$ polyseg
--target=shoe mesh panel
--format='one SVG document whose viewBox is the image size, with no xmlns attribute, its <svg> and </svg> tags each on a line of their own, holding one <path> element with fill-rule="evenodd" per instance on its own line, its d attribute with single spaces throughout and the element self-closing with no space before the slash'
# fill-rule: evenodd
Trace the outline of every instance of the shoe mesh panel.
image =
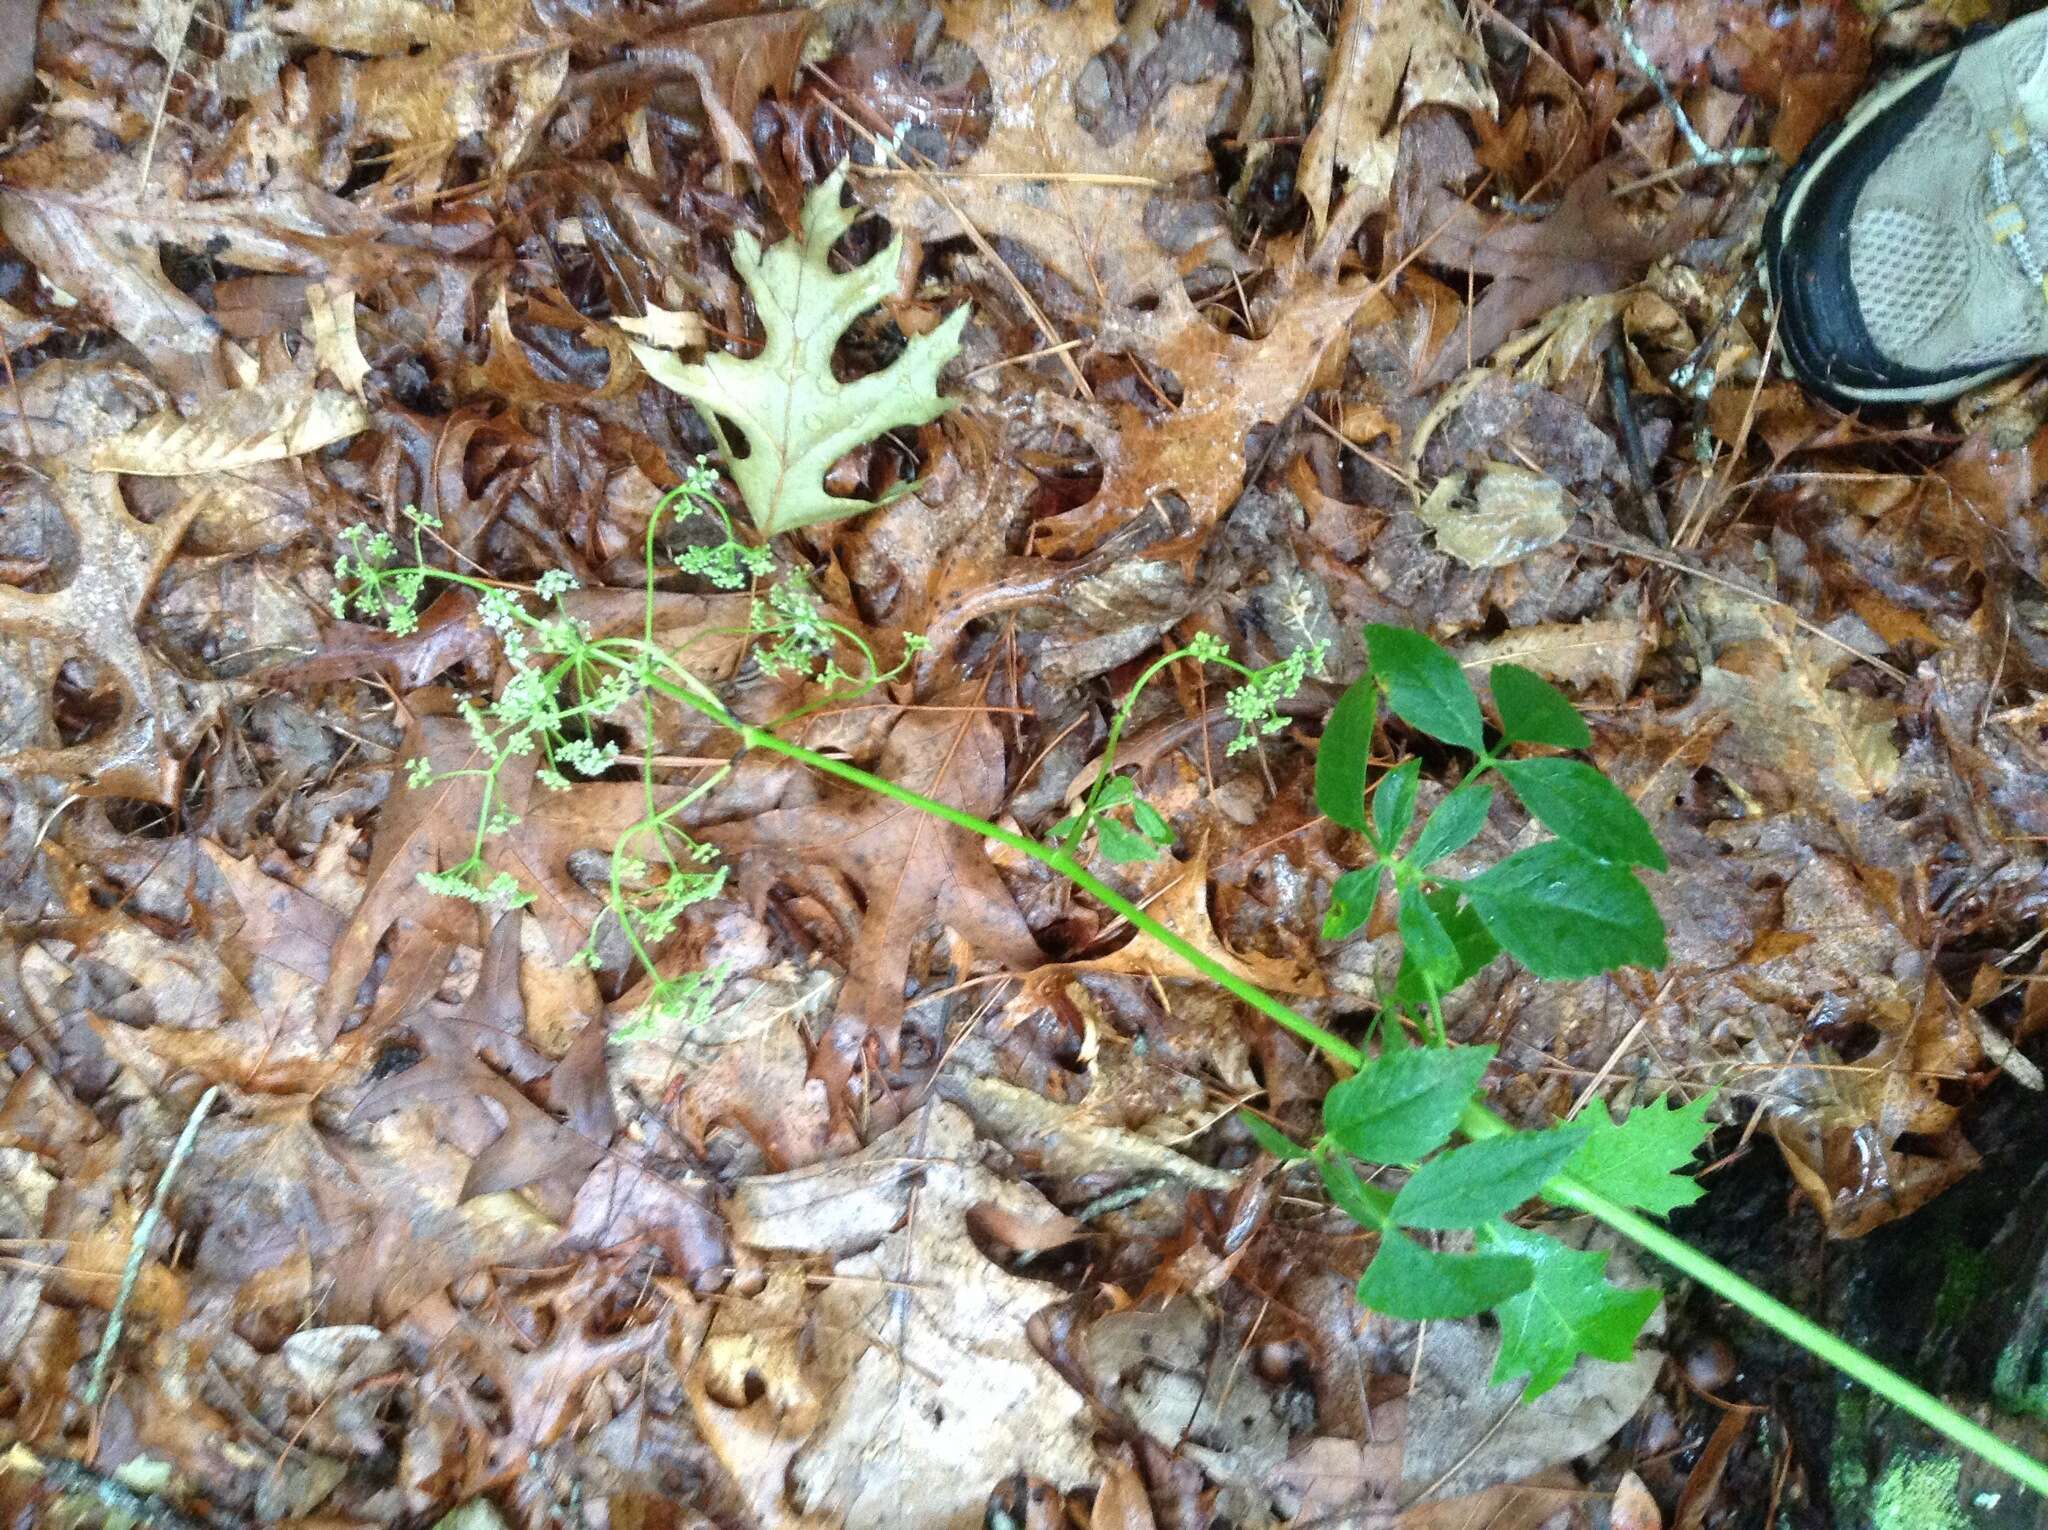
<svg viewBox="0 0 2048 1530">
<path fill-rule="evenodd" d="M 1932 330 L 1962 291 L 1968 272 L 1967 258 L 1954 239 L 1939 223 L 1914 212 L 1892 206 L 1861 211 L 1852 223 L 1849 253 L 1851 281 L 1869 334 L 1881 353 L 1897 357 Z"/>
</svg>

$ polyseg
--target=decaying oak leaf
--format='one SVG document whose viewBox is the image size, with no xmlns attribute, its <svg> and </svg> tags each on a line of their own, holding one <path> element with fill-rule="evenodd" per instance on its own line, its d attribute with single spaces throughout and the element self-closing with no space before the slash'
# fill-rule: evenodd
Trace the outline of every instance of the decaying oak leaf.
<svg viewBox="0 0 2048 1530">
<path fill-rule="evenodd" d="M 993 92 L 992 125 L 981 147 L 939 180 L 893 179 L 876 196 L 877 205 L 893 222 L 937 239 L 960 237 L 963 219 L 988 238 L 1016 241 L 1109 315 L 1180 289 L 1180 270 L 1146 231 L 1145 211 L 1152 198 L 1178 178 L 1202 174 L 1214 166 L 1206 144 L 1229 82 L 1225 77 L 1171 88 L 1130 139 L 1105 145 L 1084 128 L 1075 115 L 1074 88 L 1090 61 L 1118 38 L 1115 0 L 1083 0 L 1061 9 L 1033 0 L 948 0 L 941 5 L 949 34 L 972 49 L 984 66 Z"/>
<path fill-rule="evenodd" d="M 476 909 L 419 885 L 419 874 L 449 870 L 464 863 L 474 851 L 482 799 L 481 756 L 463 723 L 446 716 L 416 716 L 401 748 L 400 759 L 425 758 L 436 776 L 417 788 L 399 776 L 377 819 L 361 902 L 334 951 L 322 1007 L 323 1023 L 337 1034 L 374 965 L 380 944 L 396 928 L 403 941 L 474 943 Z M 581 883 L 570 869 L 570 857 L 585 849 L 607 853 L 647 809 L 643 788 L 635 783 L 589 782 L 570 793 L 536 792 L 531 756 L 513 760 L 500 772 L 495 803 L 520 820 L 508 833 L 486 838 L 482 854 L 489 874 L 508 874 L 532 899 L 533 912 L 559 963 L 582 947 L 605 902 Z"/>
<path fill-rule="evenodd" d="M 1854 660 L 1854 653 L 1798 627 L 1790 612 L 1709 587 L 1699 601 L 1717 635 L 1736 638 L 1717 649 L 1715 663 L 1701 676 L 1700 703 L 1727 716 L 1733 727 L 1722 745 L 1758 768 L 1799 784 L 1802 793 L 1810 782 L 1836 801 L 1862 804 L 1884 795 L 1897 776 L 1902 759 L 1891 735 L 1899 714 L 1898 706 L 1835 684 Z"/>
<path fill-rule="evenodd" d="M 833 1275 L 805 1303 L 810 1345 L 774 1349 L 747 1319 L 745 1298 L 727 1299 L 691 1389 L 706 1438 L 730 1448 L 789 1439 L 789 1430 L 732 1427 L 747 1398 L 703 1375 L 706 1364 L 731 1372 L 734 1355 L 718 1346 L 721 1334 L 754 1333 L 749 1352 L 767 1390 L 753 1408 L 777 1404 L 805 1434 L 782 1474 L 765 1472 L 747 1458 L 732 1461 L 735 1476 L 787 1492 L 787 1502 L 757 1505 L 764 1523 L 810 1523 L 809 1514 L 849 1530 L 894 1530 L 908 1523 L 937 1530 L 979 1530 L 991 1488 L 1019 1470 L 1068 1488 L 1093 1480 L 1098 1469 L 1089 1406 L 1029 1344 L 1025 1326 L 1060 1290 L 1011 1274 L 980 1251 L 969 1231 L 969 1214 L 986 1203 L 999 1208 L 1001 1226 L 1043 1247 L 1070 1239 L 1079 1229 L 1032 1188 L 991 1171 L 967 1115 L 941 1101 L 921 1110 L 854 1157 L 782 1175 L 741 1181 L 732 1204 L 735 1241 L 766 1251 L 830 1255 Z"/>
<path fill-rule="evenodd" d="M 1476 34 L 1466 29 L 1443 0 L 1346 0 L 1339 22 L 1322 110 L 1304 145 L 1297 180 L 1321 234 L 1330 223 L 1334 171 L 1344 167 L 1351 179 L 1337 217 L 1339 239 L 1346 242 L 1365 217 L 1385 207 L 1392 184 L 1401 119 L 1420 106 L 1434 104 L 1493 114 L 1498 106 L 1485 72 L 1485 56 Z"/>
<path fill-rule="evenodd" d="M 1113 406 L 1109 420 L 1074 407 L 1072 423 L 1102 458 L 1102 487 L 1085 505 L 1039 523 L 1035 546 L 1050 556 L 1081 556 L 1138 515 L 1157 514 L 1159 496 L 1176 495 L 1187 507 L 1182 543 L 1195 550 L 1244 485 L 1247 435 L 1254 426 L 1282 421 L 1313 386 L 1326 356 L 1342 350 L 1347 325 L 1367 295 L 1364 283 L 1328 284 L 1297 266 L 1283 276 L 1293 289 L 1275 305 L 1273 327 L 1262 339 L 1248 340 L 1226 334 L 1200 316 L 1176 289 L 1154 314 L 1137 317 L 1126 330 L 1128 347 L 1142 353 L 1147 364 L 1169 369 L 1183 390 L 1178 406 L 1156 417 L 1128 401 Z"/>
<path fill-rule="evenodd" d="M 900 288 L 901 234 L 870 260 L 844 273 L 831 269 L 831 246 L 862 216 L 860 207 L 842 207 L 843 167 L 820 184 L 806 199 L 801 236 L 763 249 L 744 228 L 735 235 L 733 262 L 751 294 L 765 335 L 760 354 L 744 359 L 719 351 L 686 366 L 673 353 L 635 343 L 631 351 L 654 380 L 689 399 L 718 440 L 727 470 L 740 489 L 757 529 L 765 536 L 871 511 L 877 502 L 841 497 L 825 488 L 825 474 L 847 453 L 898 427 L 930 423 L 951 407 L 936 391 L 939 372 L 956 353 L 969 310 L 963 303 L 934 329 L 910 339 L 898 357 L 881 370 L 844 384 L 833 375 L 833 351 L 854 321 Z M 738 427 L 742 441 L 728 440 L 726 421 Z"/>
<path fill-rule="evenodd" d="M 1964 1078 L 1982 1064 L 1982 1047 L 1966 1008 L 1932 969 L 1907 1013 L 1869 1013 L 1881 1028 L 1876 1045 L 1847 1066 L 1816 1058 L 1815 1065 L 1795 1064 L 1770 1081 L 1783 1102 L 1770 1107 L 1769 1125 L 1794 1179 L 1822 1217 L 1831 1238 L 1855 1238 L 1911 1213 L 1979 1167 L 1979 1153 L 1962 1135 L 1960 1107 L 1943 1098 L 1943 1082 Z"/>
<path fill-rule="evenodd" d="M 1426 389 L 1456 376 L 1471 361 L 1483 361 L 1508 336 L 1557 305 L 1575 298 L 1611 292 L 1638 279 L 1652 262 L 1694 236 L 1709 210 L 1698 199 L 1686 199 L 1654 232 L 1640 230 L 1610 190 L 1618 160 L 1602 160 L 1581 173 L 1565 188 L 1557 209 L 1538 221 L 1506 221 L 1481 211 L 1450 190 L 1437 187 L 1425 207 L 1421 221 L 1431 240 L 1425 259 L 1448 270 L 1494 277 L 1481 299 L 1443 345 L 1417 387 Z"/>
<path fill-rule="evenodd" d="M 1633 693 L 1645 659 L 1656 646 L 1658 627 L 1648 615 L 1638 619 L 1596 619 L 1573 623 L 1546 623 L 1512 630 L 1498 637 L 1460 646 L 1457 654 L 1469 673 L 1477 673 L 1498 663 L 1511 662 L 1532 670 L 1566 689 L 1578 692 L 1603 690 L 1624 699 Z"/>
<path fill-rule="evenodd" d="M 1232 190 L 1233 203 L 1242 203 L 1254 184 L 1259 168 L 1275 151 L 1279 143 L 1308 131 L 1315 92 L 1322 86 L 1330 48 L 1300 0 L 1250 0 L 1246 8 L 1252 31 L 1252 61 L 1249 96 L 1237 129 L 1240 140 L 1247 144 L 1243 168 Z"/>
<path fill-rule="evenodd" d="M 419 0 L 299 0 L 265 18 L 272 30 L 287 40 L 334 51 L 333 67 L 313 72 L 316 118 L 343 134 L 342 153 L 377 144 L 389 167 L 371 193 L 373 199 L 435 188 L 459 146 L 476 146 L 490 175 L 506 173 L 527 153 L 557 100 L 569 68 L 568 38 L 540 25 L 528 0 L 474 0 L 448 9 Z"/>
<path fill-rule="evenodd" d="M 471 773 L 481 760 L 466 728 L 450 717 L 419 717 L 408 730 L 402 752 L 403 758 L 425 757 L 438 776 L 421 787 L 408 786 L 400 775 L 378 815 L 360 903 L 332 954 L 322 1008 L 323 1023 L 331 1036 L 338 1034 L 376 960 L 379 945 L 402 918 L 417 938 L 448 945 L 473 938 L 475 911 L 420 887 L 419 874 L 446 870 L 464 862 L 473 847 L 482 798 L 481 778 Z"/>
<path fill-rule="evenodd" d="M 9 671 L 0 691 L 19 700 L 0 711 L 0 767 L 14 774 L 46 774 L 71 791 L 168 803 L 177 799 L 181 756 L 207 719 L 190 698 L 208 692 L 187 682 L 158 657 L 137 627 L 158 581 L 201 505 L 196 496 L 153 524 L 138 519 L 126 505 L 117 478 L 50 460 L 33 491 L 47 496 L 69 527 L 75 549 L 69 578 L 60 589 L 35 593 L 0 584 L 0 650 Z M 65 663 L 79 659 L 98 667 L 118 696 L 118 711 L 111 724 L 84 742 L 64 743 L 52 707 L 52 690 Z"/>
<path fill-rule="evenodd" d="M 937 922 L 964 936 L 978 960 L 1016 971 L 1038 966 L 1043 953 L 975 834 L 865 791 L 842 789 L 812 807 L 776 810 L 701 832 L 700 837 L 730 851 L 780 864 L 830 865 L 863 890 L 865 901 L 859 931 L 848 931 L 837 1015 L 816 1056 L 815 1069 L 836 1092 L 843 1089 L 870 1037 L 879 1042 L 887 1059 L 896 1055 L 911 952 L 921 934 Z M 894 725 L 875 773 L 891 781 L 984 818 L 1000 806 L 1007 786 L 1002 739 L 987 715 L 968 704 L 947 712 L 909 712 Z"/>
<path fill-rule="evenodd" d="M 455 1015 L 444 1017 L 425 1011 L 410 1021 L 425 1056 L 412 1067 L 378 1080 L 364 1094 L 354 1113 L 358 1119 L 375 1120 L 414 1104 L 433 1106 L 438 1131 L 475 1158 L 458 1194 L 458 1201 L 553 1180 L 556 1207 L 565 1211 L 569 1197 L 600 1158 L 616 1127 L 604 1069 L 602 1020 L 593 1015 L 564 1058 L 553 1066 L 555 1102 L 567 1115 L 561 1122 L 530 1100 L 510 1078 L 490 1066 L 479 1053 L 487 1049 L 512 1061 L 523 1075 L 549 1067 L 525 1042 L 525 1006 L 519 987 L 520 913 L 502 915 L 492 933 L 474 991 Z"/>
<path fill-rule="evenodd" d="M 325 281 L 308 283 L 305 293 L 308 306 L 307 337 L 312 341 L 318 364 L 334 375 L 345 389 L 360 399 L 364 396 L 363 384 L 372 368 L 360 349 L 356 326 L 356 295 L 351 289 L 331 277 Z"/>
<path fill-rule="evenodd" d="M 1216 932 L 1208 907 L 1209 860 L 1206 848 L 1183 863 L 1163 862 L 1168 880 L 1144 905 L 1155 919 L 1239 977 L 1272 993 L 1301 996 L 1319 996 L 1326 991 L 1319 971 L 1266 956 L 1241 956 L 1227 949 Z M 1211 981 L 1183 958 L 1142 931 L 1111 954 L 1074 965 L 1081 970 L 1127 973 L 1170 980 Z"/>
<path fill-rule="evenodd" d="M 147 418 L 129 432 L 96 445 L 89 462 L 96 471 L 172 477 L 208 472 L 230 472 L 311 453 L 360 432 L 369 425 L 369 412 L 360 399 L 341 389 L 311 388 L 308 374 L 290 372 L 277 379 L 220 394 L 189 415 L 168 412 Z"/>
<path fill-rule="evenodd" d="M 639 1321 L 608 1332 L 600 1316 L 615 1307 L 620 1271 L 600 1260 L 586 1259 L 565 1275 L 547 1277 L 543 1288 L 520 1302 L 532 1315 L 528 1323 L 489 1320 L 457 1311 L 439 1338 L 491 1383 L 506 1415 L 500 1427 L 490 1430 L 490 1450 L 473 1452 L 466 1464 L 465 1491 L 476 1493 L 519 1477 L 542 1450 L 575 1431 L 583 1421 L 584 1394 L 598 1379 L 613 1375 L 666 1341 L 676 1308 L 667 1303 L 647 1303 Z"/>
</svg>

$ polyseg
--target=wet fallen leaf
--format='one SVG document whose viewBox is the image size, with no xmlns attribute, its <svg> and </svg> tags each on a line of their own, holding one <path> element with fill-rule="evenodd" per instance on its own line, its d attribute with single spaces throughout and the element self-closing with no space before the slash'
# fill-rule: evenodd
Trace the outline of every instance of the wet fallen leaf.
<svg viewBox="0 0 2048 1530">
<path fill-rule="evenodd" d="M 891 220 L 937 238 L 956 237 L 964 220 L 990 239 L 1010 239 L 1032 251 L 1103 312 L 1115 314 L 1141 299 L 1163 299 L 1180 288 L 1177 264 L 1146 232 L 1147 201 L 1179 179 L 1210 168 L 1203 143 L 1226 87 L 1222 79 L 1170 88 L 1127 141 L 1103 144 L 1078 119 L 1073 89 L 1085 66 L 1119 36 L 1113 0 L 1086 0 L 1061 10 L 1034 0 L 945 0 L 947 32 L 972 49 L 987 73 L 994 96 L 989 133 L 978 149 L 947 174 L 891 179 L 877 200 Z"/>
<path fill-rule="evenodd" d="M 1335 242 L 1347 242 L 1365 216 L 1384 208 L 1392 185 L 1401 119 L 1423 105 L 1446 105 L 1490 114 L 1497 108 L 1479 41 L 1440 0 L 1347 0 L 1339 17 L 1322 110 L 1303 148 L 1299 180 L 1320 235 L 1331 221 L 1334 174 L 1341 167 L 1350 177 L 1336 220 Z"/>
<path fill-rule="evenodd" d="M 935 921 L 966 936 L 978 959 L 1009 970 L 1029 970 L 1043 956 L 979 840 L 965 831 L 866 792 L 842 792 L 815 807 L 767 812 L 742 823 L 705 830 L 704 837 L 724 848 L 780 866 L 807 860 L 833 866 L 864 892 L 860 929 L 845 931 L 845 980 L 836 1005 L 836 1017 L 813 1066 L 836 1093 L 845 1089 L 871 1037 L 887 1059 L 895 1055 L 912 945 Z M 995 810 L 1005 787 L 1005 767 L 999 735 L 987 716 L 964 695 L 955 710 L 907 713 L 891 730 L 877 771 L 900 785 L 979 815 Z"/>
<path fill-rule="evenodd" d="M 1094 1481 L 1096 1466 L 1086 1405 L 1026 1343 L 1025 1322 L 1059 1296 L 1056 1288 L 1010 1274 L 988 1260 L 968 1235 L 968 1215 L 980 1203 L 994 1201 L 1022 1223 L 1056 1231 L 1072 1226 L 1030 1188 L 1002 1179 L 984 1166 L 971 1122 L 958 1108 L 939 1102 L 920 1111 L 858 1155 L 829 1165 L 741 1183 L 733 1203 L 735 1240 L 753 1248 L 831 1254 L 831 1275 L 807 1308 L 815 1327 L 809 1380 L 819 1399 L 815 1420 L 787 1465 L 788 1501 L 802 1514 L 828 1516 L 852 1530 L 891 1530 L 906 1520 L 951 1530 L 979 1527 L 988 1495 L 1001 1479 L 1020 1469 L 1070 1487 Z M 769 1384 L 794 1401 L 797 1382 L 784 1371 Z"/>
<path fill-rule="evenodd" d="M 1255 342 L 1223 333 L 1173 296 L 1136 324 L 1129 340 L 1152 363 L 1169 368 L 1182 387 L 1178 405 L 1158 416 L 1131 404 L 1120 404 L 1108 421 L 1076 416 L 1076 428 L 1091 440 L 1104 464 L 1102 487 L 1085 505 L 1041 523 L 1036 544 L 1052 556 L 1074 556 L 1096 547 L 1113 532 L 1144 516 L 1163 516 L 1173 542 L 1198 550 L 1211 528 L 1238 495 L 1245 474 L 1248 433 L 1259 424 L 1280 422 L 1301 401 L 1367 295 L 1360 285 L 1325 284 L 1297 270 L 1294 290 L 1270 333 Z M 1161 510 L 1161 496 L 1176 496 L 1186 507 L 1179 516 Z"/>
</svg>

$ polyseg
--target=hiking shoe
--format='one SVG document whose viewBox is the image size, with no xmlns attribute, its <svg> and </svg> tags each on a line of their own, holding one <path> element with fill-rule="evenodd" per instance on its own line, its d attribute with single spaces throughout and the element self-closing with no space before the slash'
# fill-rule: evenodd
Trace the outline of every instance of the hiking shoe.
<svg viewBox="0 0 2048 1530">
<path fill-rule="evenodd" d="M 1815 143 L 1787 178 L 1766 225 L 1764 271 L 1778 313 L 1779 343 L 1800 380 L 1840 406 L 1938 403 L 2048 354 L 2048 13 L 2040 11 L 1913 69 L 1863 98 L 1841 123 Z"/>
</svg>

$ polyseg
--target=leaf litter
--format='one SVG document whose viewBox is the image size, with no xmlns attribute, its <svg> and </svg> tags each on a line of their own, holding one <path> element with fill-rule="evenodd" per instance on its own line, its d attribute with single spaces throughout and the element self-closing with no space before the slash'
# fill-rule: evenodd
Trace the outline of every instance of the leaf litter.
<svg viewBox="0 0 2048 1530">
<path fill-rule="evenodd" d="M 666 20 L 593 6 L 304 4 L 232 12 L 53 0 L 0 170 L 0 1024 L 0 1432 L 0 1502 L 15 1519 L 114 1481 L 172 1522 L 836 1525 L 1597 1524 L 1608 1497 L 1648 1524 L 1681 1499 L 1662 1452 L 1717 1436 L 1707 1405 L 1642 1359 L 1589 1363 L 1531 1408 L 1491 1382 L 1498 1352 L 1601 1317 L 1531 1298 L 1497 1331 L 1368 1315 L 1351 1292 L 1372 1251 L 1235 1123 L 1249 1102 L 1298 1135 L 1333 1081 L 1324 1066 L 1063 884 L 969 832 L 757 759 L 686 713 L 659 707 L 599 743 L 658 761 L 662 796 L 730 871 L 653 942 L 659 970 L 728 976 L 700 1029 L 635 1030 L 645 990 L 605 900 L 611 846 L 650 806 L 624 774 L 553 791 L 529 761 L 494 783 L 513 824 L 480 865 L 533 899 L 522 914 L 431 895 L 418 880 L 470 862 L 481 790 L 460 699 L 493 702 L 512 673 L 478 592 L 443 599 L 397 636 L 328 614 L 341 532 L 438 521 L 425 546 L 489 583 L 573 573 L 571 609 L 601 638 L 652 627 L 751 720 L 785 717 L 806 745 L 1028 834 L 1047 834 L 1099 776 L 1109 718 L 1152 655 L 1206 635 L 1254 667 L 1329 645 L 1274 732 L 1245 754 L 1199 665 L 1155 681 L 1118 762 L 1171 850 L 1097 870 L 1233 970 L 1340 1026 L 1396 979 L 1388 908 L 1340 942 L 1320 933 L 1355 842 L 1314 808 L 1315 743 L 1373 622 L 1427 630 L 1472 667 L 1523 664 L 1590 711 L 1590 753 L 1656 829 L 1671 965 L 1559 985 L 1491 967 L 1446 1006 L 1453 1034 L 1499 1047 L 1495 1101 L 1528 1122 L 1577 1110 L 1598 1144 L 1626 1112 L 1712 1113 L 1726 1155 L 1770 1153 L 1830 1237 L 1904 1219 L 1977 1166 L 1973 1100 L 2031 1079 L 2048 819 L 2039 388 L 2021 379 L 1905 424 L 1845 420 L 1763 369 L 1770 324 L 1741 281 L 1765 187 L 1754 168 L 1697 169 L 1603 10 L 1557 5 L 1080 3 L 992 0 Z M 1875 48 L 1921 53 L 1952 39 L 1961 11 L 1659 2 L 1630 8 L 1635 34 L 1712 141 L 1794 153 L 1868 83 Z M 653 501 L 722 451 L 737 525 L 900 672 L 850 706 L 749 650 L 750 596 L 707 577 L 705 527 L 677 523 L 650 612 L 637 585 Z M 110 1398 L 82 1402 L 144 1206 L 206 1087 L 220 1085 L 122 1315 Z M 801 268 L 810 342 L 785 356 L 769 318 Z M 1825 1495 L 1828 1463 L 1791 1452 L 1785 1506 Z M 1529 827 L 1499 807 L 1469 852 L 1493 861 Z M 773 419 L 794 385 L 814 390 L 806 436 Z"/>
</svg>

